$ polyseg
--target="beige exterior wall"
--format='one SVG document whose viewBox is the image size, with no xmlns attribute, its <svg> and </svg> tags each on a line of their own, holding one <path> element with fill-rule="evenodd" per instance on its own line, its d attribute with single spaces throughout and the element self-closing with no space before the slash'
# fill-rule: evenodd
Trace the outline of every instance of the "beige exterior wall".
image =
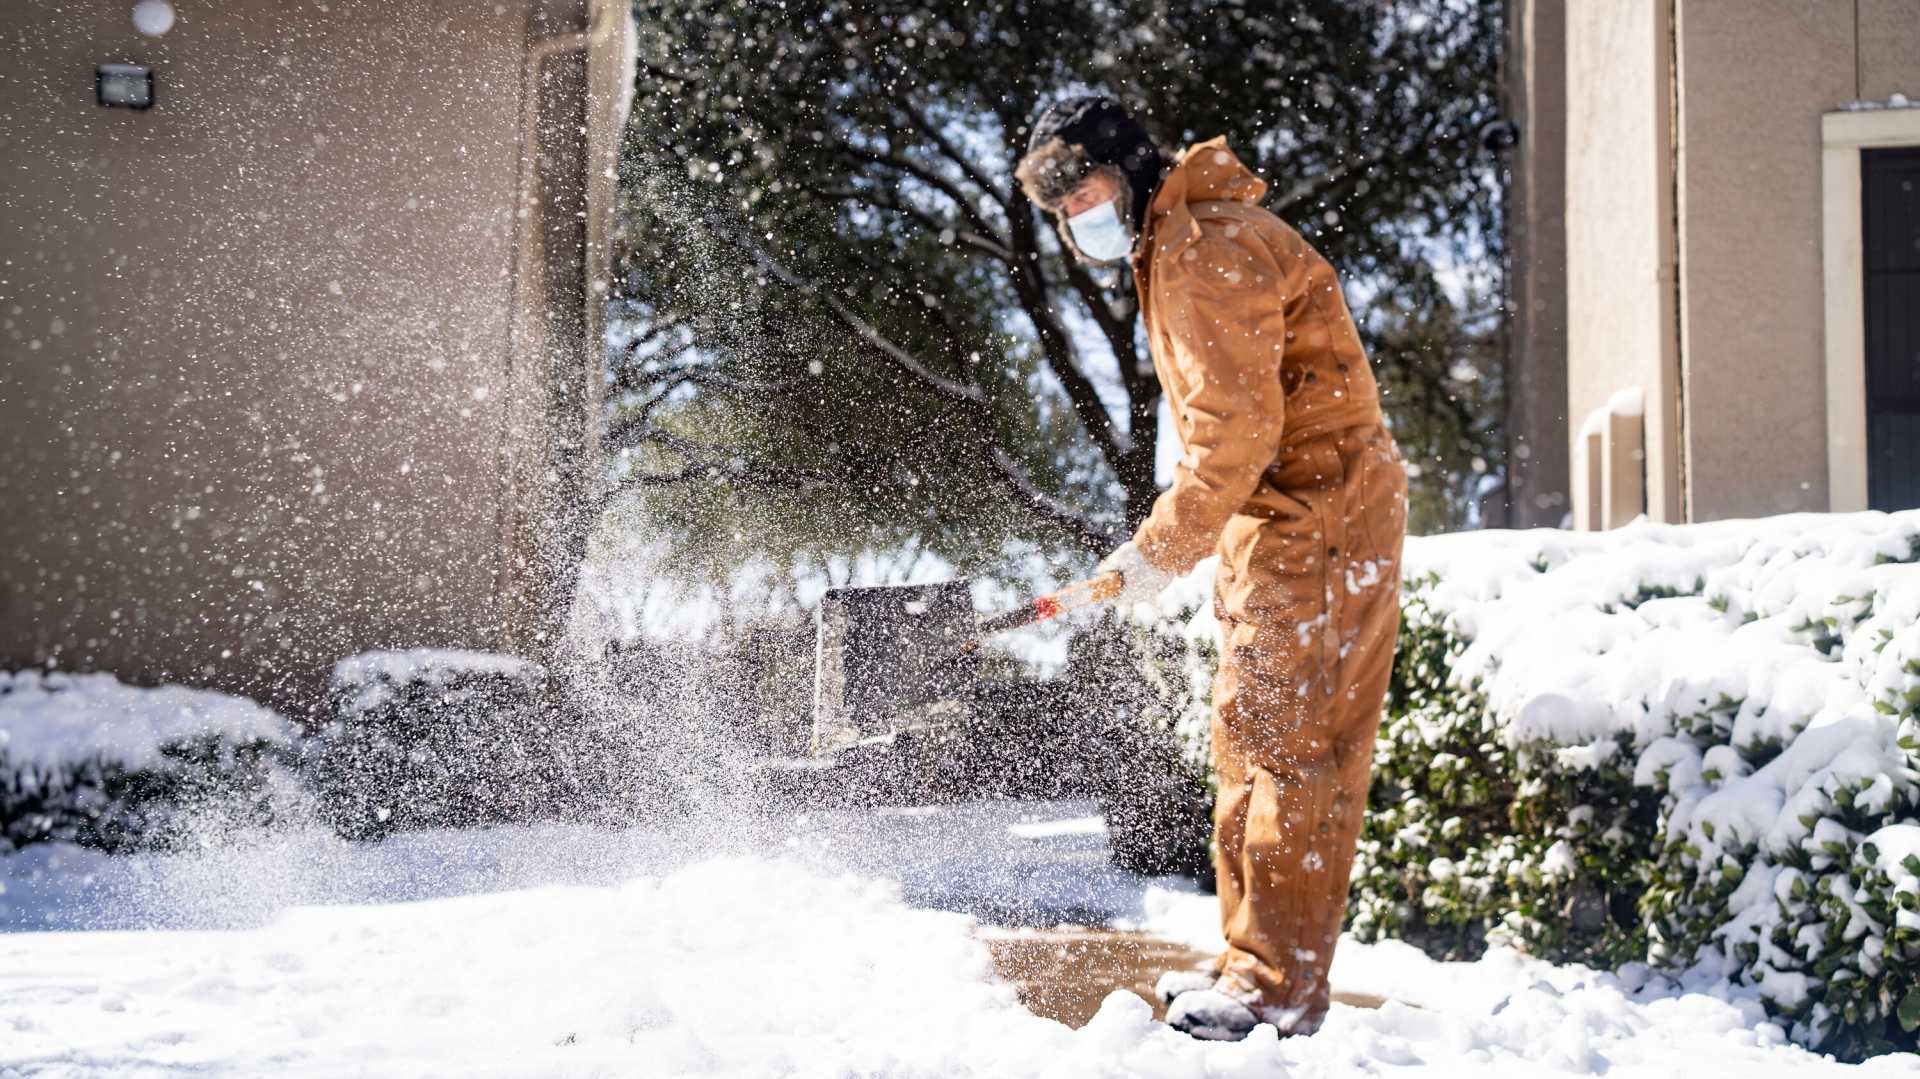
<svg viewBox="0 0 1920 1079">
<path fill-rule="evenodd" d="M 1834 431 L 1832 416 L 1856 416 L 1858 408 L 1834 409 L 1830 276 L 1845 254 L 1831 250 L 1836 237 L 1858 244 L 1859 222 L 1835 220 L 1831 177 L 1846 175 L 1823 149 L 1823 117 L 1858 100 L 1883 101 L 1896 92 L 1920 99 L 1920 0 L 1626 0 L 1590 4 L 1562 2 L 1568 18 L 1566 131 L 1569 416 L 1575 427 L 1615 389 L 1637 384 L 1647 391 L 1648 512 L 1657 519 L 1712 519 L 1851 506 L 1865 483 L 1829 446 L 1858 447 L 1861 431 Z"/>
<path fill-rule="evenodd" d="M 9 175 L 0 192 L 0 351 L 0 664 L 109 669 L 136 680 L 181 680 L 238 689 L 287 705 L 309 699 L 331 661 L 361 648 L 426 645 L 529 650 L 532 618 L 513 592 L 544 573 L 529 534 L 543 526 L 535 488 L 514 476 L 551 465 L 560 423 L 576 456 L 588 448 L 597 320 L 584 200 L 589 151 L 566 149 L 583 123 L 611 124 L 604 86 L 620 50 L 603 2 L 593 64 L 602 99 L 586 104 L 586 73 L 546 90 L 525 75 L 531 41 L 586 28 L 586 3 L 336 0 L 326 6 L 253 0 L 177 4 L 179 23 L 159 39 L 138 35 L 122 1 L 0 5 L 0 147 Z M 155 68 L 157 106 L 144 113 L 95 105 L 93 66 L 118 60 Z M 536 156 L 523 133 L 541 122 L 552 131 Z M 568 216 L 554 233 L 539 193 Z"/>
<path fill-rule="evenodd" d="M 1657 520 L 1676 520 L 1681 512 L 1677 421 L 1676 358 L 1668 7 L 1657 0 L 1566 4 L 1566 267 L 1568 415 L 1573 429 L 1620 390 L 1638 386 L 1645 394 L 1649 513 Z"/>
<path fill-rule="evenodd" d="M 1853 99 L 1855 31 L 1851 2 L 1808 3 L 1804 0 L 1681 0 L 1678 19 L 1680 100 L 1679 142 L 1682 339 L 1689 519 L 1712 519 L 1828 508 L 1821 242 L 1821 113 Z"/>
<path fill-rule="evenodd" d="M 1914 101 L 1920 101 L 1920 0 L 1855 0 L 1854 5 L 1859 32 L 1857 81 L 1853 97 L 1867 101 L 1885 101 L 1897 92 Z"/>
</svg>

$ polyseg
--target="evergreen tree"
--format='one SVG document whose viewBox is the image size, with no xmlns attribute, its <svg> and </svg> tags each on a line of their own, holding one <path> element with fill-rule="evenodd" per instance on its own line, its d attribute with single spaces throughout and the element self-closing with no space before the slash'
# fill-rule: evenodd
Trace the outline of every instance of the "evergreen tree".
<svg viewBox="0 0 1920 1079">
<path fill-rule="evenodd" d="M 636 0 L 642 48 L 636 103 L 623 158 L 610 443 L 619 453 L 608 501 L 634 500 L 646 519 L 685 539 L 682 565 L 722 576 L 750 553 L 789 557 L 909 548 L 933 553 L 965 570 L 1009 574 L 1010 552 L 1029 550 L 1080 566 L 1124 538 L 1153 502 L 1158 394 L 1129 279 L 1093 272 L 1065 258 L 1047 220 L 1009 181 L 1035 110 L 1065 92 L 1096 90 L 1122 98 L 1169 149 L 1221 133 L 1272 186 L 1266 205 L 1301 230 L 1342 272 L 1377 361 L 1396 433 L 1412 455 L 1444 451 L 1426 476 L 1416 526 L 1463 521 L 1469 488 L 1452 471 L 1474 456 L 1499 469 L 1484 396 L 1494 356 L 1463 328 L 1477 324 L 1439 284 L 1435 262 L 1495 265 L 1498 182 L 1476 133 L 1496 109 L 1499 5 L 1331 0 L 1225 4 L 1203 0 Z"/>
</svg>

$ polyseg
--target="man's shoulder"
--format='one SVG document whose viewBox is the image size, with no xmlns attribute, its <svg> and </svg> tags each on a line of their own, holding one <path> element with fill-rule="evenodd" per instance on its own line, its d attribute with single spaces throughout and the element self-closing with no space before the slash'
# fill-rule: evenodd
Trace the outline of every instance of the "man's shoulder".
<svg viewBox="0 0 1920 1079">
<path fill-rule="evenodd" d="M 1299 234 L 1273 213 L 1252 203 L 1224 201 L 1189 204 L 1191 226 L 1182 230 L 1176 242 L 1157 244 L 1154 261 L 1156 272 L 1164 275 L 1162 280 L 1197 277 L 1209 283 L 1253 281 L 1280 269 L 1287 256 L 1302 245 Z"/>
<path fill-rule="evenodd" d="M 1263 242 L 1271 247 L 1286 246 L 1301 242 L 1300 234 L 1277 214 L 1258 204 L 1233 200 L 1193 203 L 1189 207 L 1200 237 L 1223 239 L 1240 243 Z"/>
</svg>

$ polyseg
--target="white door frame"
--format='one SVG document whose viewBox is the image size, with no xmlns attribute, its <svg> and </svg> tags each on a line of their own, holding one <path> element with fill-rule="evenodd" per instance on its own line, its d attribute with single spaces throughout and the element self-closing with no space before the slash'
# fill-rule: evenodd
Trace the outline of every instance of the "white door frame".
<svg viewBox="0 0 1920 1079">
<path fill-rule="evenodd" d="M 1862 232 L 1861 151 L 1866 148 L 1920 146 L 1920 106 L 1832 112 L 1822 115 L 1823 260 L 1825 315 L 1827 457 L 1831 511 L 1865 510 L 1868 505 L 1864 299 L 1864 244 Z"/>
</svg>

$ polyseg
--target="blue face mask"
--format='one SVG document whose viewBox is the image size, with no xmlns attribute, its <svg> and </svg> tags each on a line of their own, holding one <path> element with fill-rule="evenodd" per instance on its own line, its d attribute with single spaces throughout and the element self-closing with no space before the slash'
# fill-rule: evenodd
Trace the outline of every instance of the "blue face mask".
<svg viewBox="0 0 1920 1079">
<path fill-rule="evenodd" d="M 1132 251 L 1133 237 L 1117 214 L 1114 202 L 1110 200 L 1067 219 L 1067 224 L 1076 246 L 1088 257 L 1101 262 L 1115 262 L 1126 258 Z"/>
</svg>

